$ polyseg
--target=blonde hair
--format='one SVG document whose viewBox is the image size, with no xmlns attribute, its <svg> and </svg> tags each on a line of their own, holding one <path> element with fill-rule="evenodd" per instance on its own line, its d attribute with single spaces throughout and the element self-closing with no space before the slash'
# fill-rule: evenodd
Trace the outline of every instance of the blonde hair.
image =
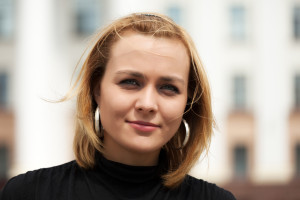
<svg viewBox="0 0 300 200">
<path fill-rule="evenodd" d="M 187 174 L 203 152 L 209 148 L 214 120 L 212 115 L 210 89 L 207 77 L 196 49 L 192 40 L 185 30 L 176 24 L 166 16 L 156 13 L 135 13 L 119 19 L 115 21 L 102 30 L 96 35 L 97 41 L 88 55 L 83 65 L 78 78 L 75 84 L 79 87 L 74 91 L 77 95 L 77 110 L 76 131 L 74 139 L 74 150 L 77 163 L 84 168 L 93 168 L 95 164 L 95 153 L 103 151 L 103 142 L 94 130 L 94 113 L 97 106 L 93 96 L 93 91 L 96 85 L 102 78 L 109 58 L 111 46 L 120 38 L 120 36 L 124 31 L 129 30 L 142 34 L 163 38 L 172 38 L 180 40 L 187 48 L 190 58 L 190 68 L 188 88 L 188 102 L 183 117 L 188 123 L 190 127 L 190 137 L 187 145 L 183 148 L 178 148 L 182 142 L 185 136 L 185 130 L 181 126 L 173 138 L 163 147 L 166 153 L 166 161 L 162 165 L 166 166 L 166 171 L 162 176 L 164 185 L 168 188 L 175 188 L 182 182 Z"/>
</svg>

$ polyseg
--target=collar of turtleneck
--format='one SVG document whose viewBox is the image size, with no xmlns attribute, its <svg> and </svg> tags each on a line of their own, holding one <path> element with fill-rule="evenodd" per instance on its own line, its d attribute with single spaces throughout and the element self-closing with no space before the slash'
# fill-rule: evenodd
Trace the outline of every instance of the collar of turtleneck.
<svg viewBox="0 0 300 200">
<path fill-rule="evenodd" d="M 101 192 L 101 199 L 127 199 L 141 199 L 146 200 L 151 199 L 155 199 L 155 197 L 161 193 L 161 189 L 164 188 L 161 177 L 161 169 L 160 165 L 156 166 L 132 166 L 108 160 L 99 153 L 97 153 L 95 159 L 96 157 L 96 165 L 94 169 L 85 171 L 87 177 L 86 181 L 90 191 L 91 191 L 96 198 Z"/>
<path fill-rule="evenodd" d="M 158 166 L 133 166 L 120 163 L 108 160 L 103 155 L 99 154 L 96 156 L 97 164 L 97 168 L 100 170 L 109 177 L 113 178 L 112 179 L 124 182 L 131 183 L 144 183 L 155 180 L 159 179 L 159 171 L 160 171 Z"/>
<path fill-rule="evenodd" d="M 103 172 L 112 178 L 123 182 L 136 183 L 142 183 L 150 181 L 159 177 L 158 168 L 158 166 L 135 166 L 127 165 L 120 163 L 108 160 L 104 156 L 100 155 L 99 156 L 97 160 L 97 165 L 101 170 Z"/>
</svg>

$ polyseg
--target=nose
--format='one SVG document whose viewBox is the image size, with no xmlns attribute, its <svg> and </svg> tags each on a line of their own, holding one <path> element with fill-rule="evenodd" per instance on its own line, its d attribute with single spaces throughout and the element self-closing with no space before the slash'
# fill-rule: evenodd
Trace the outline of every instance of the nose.
<svg viewBox="0 0 300 200">
<path fill-rule="evenodd" d="M 143 88 L 143 92 L 142 90 L 138 95 L 138 97 L 135 105 L 135 109 L 139 112 L 150 113 L 154 113 L 157 111 L 158 107 L 157 102 L 157 98 L 155 88 L 149 87 Z"/>
</svg>

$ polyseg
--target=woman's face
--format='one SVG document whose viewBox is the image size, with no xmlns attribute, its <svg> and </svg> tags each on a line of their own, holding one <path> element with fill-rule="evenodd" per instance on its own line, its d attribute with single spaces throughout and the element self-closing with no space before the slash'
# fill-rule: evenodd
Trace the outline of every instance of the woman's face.
<svg viewBox="0 0 300 200">
<path fill-rule="evenodd" d="M 127 164 L 142 165 L 152 165 L 156 163 L 161 148 L 174 136 L 180 125 L 187 100 L 187 92 L 189 68 L 190 61 L 185 47 L 181 41 L 175 39 L 159 38 L 143 35 L 132 31 L 128 31 L 122 34 L 122 39 L 118 40 L 112 47 L 109 61 L 108 61 L 104 75 L 99 85 L 95 92 L 95 97 L 100 110 L 101 122 L 104 129 L 104 155 L 109 159 Z"/>
</svg>

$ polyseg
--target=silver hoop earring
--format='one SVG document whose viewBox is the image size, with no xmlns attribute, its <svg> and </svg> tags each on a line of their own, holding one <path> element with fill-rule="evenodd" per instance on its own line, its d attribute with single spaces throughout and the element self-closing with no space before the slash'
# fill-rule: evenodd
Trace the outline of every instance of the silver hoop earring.
<svg viewBox="0 0 300 200">
<path fill-rule="evenodd" d="M 101 135 L 100 126 L 100 111 L 98 106 L 95 111 L 95 115 L 94 119 L 95 117 L 94 126 L 95 130 L 96 134 L 97 134 L 101 137 L 103 137 L 103 135 Z"/>
<path fill-rule="evenodd" d="M 185 127 L 185 136 L 182 146 L 181 145 L 180 149 L 184 148 L 188 141 L 189 141 L 190 133 L 190 129 L 188 124 L 185 119 L 182 119 L 183 122 Z"/>
</svg>

